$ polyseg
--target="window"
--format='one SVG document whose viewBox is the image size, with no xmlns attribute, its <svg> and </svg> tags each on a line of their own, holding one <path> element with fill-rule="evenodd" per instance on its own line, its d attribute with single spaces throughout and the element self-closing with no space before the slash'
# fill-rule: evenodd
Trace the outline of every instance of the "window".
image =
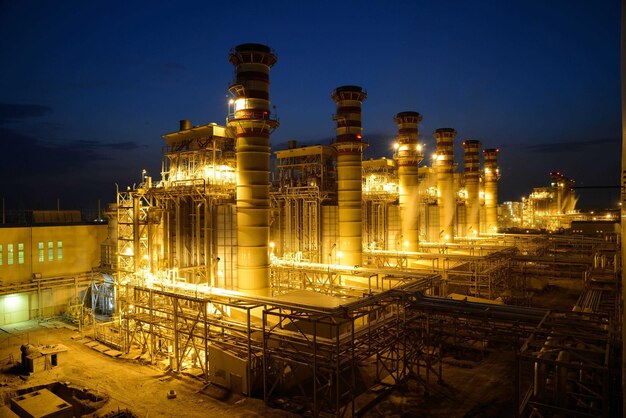
<svg viewBox="0 0 626 418">
<path fill-rule="evenodd" d="M 54 259 L 54 243 L 50 241 L 49 243 L 48 241 L 48 261 L 53 261 Z"/>
<path fill-rule="evenodd" d="M 62 241 L 58 241 L 57 244 L 57 259 L 58 261 L 62 261 L 63 259 L 63 245 Z"/>
<path fill-rule="evenodd" d="M 44 242 L 38 242 L 38 262 L 43 262 L 45 261 L 44 254 Z"/>
<path fill-rule="evenodd" d="M 18 264 L 24 264 L 24 244 L 22 243 L 18 243 Z"/>
<path fill-rule="evenodd" d="M 8 265 L 12 265 L 14 260 L 14 251 L 13 244 L 8 244 L 7 247 L 7 263 Z"/>
<path fill-rule="evenodd" d="M 0 244 L 0 266 L 3 265 L 3 246 L 4 245 Z"/>
</svg>

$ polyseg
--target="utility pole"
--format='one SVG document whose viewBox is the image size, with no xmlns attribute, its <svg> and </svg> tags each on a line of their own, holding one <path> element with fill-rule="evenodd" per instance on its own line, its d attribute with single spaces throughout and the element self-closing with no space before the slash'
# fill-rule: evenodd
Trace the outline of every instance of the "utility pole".
<svg viewBox="0 0 626 418">
<path fill-rule="evenodd" d="M 626 245 L 624 245 L 624 237 L 626 237 L 626 195 L 624 187 L 626 186 L 626 78 L 624 75 L 626 68 L 626 0 L 622 0 L 622 18 L 620 30 L 621 31 L 620 54 L 620 74 L 622 97 L 622 174 L 620 184 L 622 186 L 620 195 L 621 209 L 621 227 L 622 231 L 620 243 L 621 246 L 622 258 L 620 265 L 621 269 L 622 289 L 622 304 L 626 299 L 626 284 L 624 268 L 624 261 L 626 258 Z M 626 415 L 626 309 L 622 306 L 622 416 Z"/>
</svg>

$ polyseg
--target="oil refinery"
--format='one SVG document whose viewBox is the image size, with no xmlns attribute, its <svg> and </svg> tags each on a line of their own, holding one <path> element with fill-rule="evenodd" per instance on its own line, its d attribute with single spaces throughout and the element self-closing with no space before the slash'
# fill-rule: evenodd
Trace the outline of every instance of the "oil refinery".
<svg viewBox="0 0 626 418">
<path fill-rule="evenodd" d="M 500 170 L 498 144 L 490 139 L 462 139 L 454 128 L 442 127 L 432 133 L 437 148 L 428 154 L 419 134 L 423 116 L 414 109 L 400 109 L 388 118 L 397 124 L 397 136 L 388 140 L 394 156 L 363 159 L 364 149 L 369 146 L 361 114 L 369 93 L 362 86 L 342 85 L 329 92 L 329 112 L 334 110 L 335 137 L 331 144 L 301 146 L 293 139 L 285 149 L 271 149 L 270 136 L 280 126 L 270 99 L 270 72 L 278 57 L 270 47 L 252 43 L 235 46 L 228 55 L 235 76 L 228 89 L 231 98 L 224 125 L 181 120 L 177 130 L 163 135 L 162 173 L 158 179 L 144 172 L 139 186 L 117 188 L 117 201 L 107 208 L 108 227 L 100 226 L 100 251 L 90 277 L 74 280 L 75 296 L 90 294 L 85 306 L 111 319 L 94 323 L 93 340 L 123 353 L 137 352 L 150 365 L 165 361 L 174 374 L 194 370 L 200 380 L 244 396 L 262 399 L 266 405 L 310 416 L 354 416 L 364 414 L 381 395 L 412 380 L 427 393 L 438 390 L 447 379 L 444 359 L 453 351 L 477 353 L 508 352 L 515 361 L 510 416 L 530 417 L 559 416 L 609 417 L 621 410 L 621 362 L 619 277 L 621 266 L 617 234 L 503 234 L 505 228 L 557 230 L 586 219 L 576 212 L 573 182 L 560 173 L 551 173 L 551 187 L 537 188 L 520 203 L 498 206 Z M 553 285 L 577 292 L 576 303 L 563 311 L 533 306 L 533 295 Z M 33 253 L 48 248 L 35 237 L 29 247 Z M 65 287 L 50 282 L 51 298 Z M 2 295 L 15 294 L 16 288 L 3 284 Z M 455 143 L 462 144 L 463 156 L 454 155 Z M 39 289 L 38 310 L 45 303 Z"/>
</svg>

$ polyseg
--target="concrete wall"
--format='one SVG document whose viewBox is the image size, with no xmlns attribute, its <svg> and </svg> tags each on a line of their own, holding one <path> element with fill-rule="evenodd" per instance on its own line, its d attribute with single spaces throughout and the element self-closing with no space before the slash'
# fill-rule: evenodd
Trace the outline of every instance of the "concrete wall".
<svg viewBox="0 0 626 418">
<path fill-rule="evenodd" d="M 69 226 L 13 227 L 0 228 L 0 245 L 2 245 L 2 262 L 0 266 L 0 279 L 3 284 L 28 281 L 32 279 L 33 273 L 40 273 L 44 278 L 65 276 L 90 270 L 99 265 L 100 255 L 100 243 L 106 239 L 107 233 L 107 225 L 73 225 Z M 10 265 L 9 245 L 13 245 L 13 261 Z M 23 254 L 20 258 L 20 244 L 23 244 Z M 39 243 L 43 244 L 43 250 L 40 255 Z M 39 258 L 43 254 L 43 261 Z"/>
<path fill-rule="evenodd" d="M 67 225 L 69 226 L 13 227 L 0 228 L 0 245 L 2 245 L 2 263 L 0 267 L 0 285 L 31 282 L 34 274 L 41 274 L 42 278 L 68 277 L 89 271 L 100 264 L 100 243 L 106 239 L 107 225 Z M 19 322 L 35 318 L 40 314 L 44 317 L 58 315 L 64 312 L 71 301 L 83 296 L 85 289 L 79 289 L 72 284 L 65 286 L 45 289 L 40 292 L 18 293 L 0 296 L 0 325 Z M 9 244 L 13 244 L 13 263 L 9 265 Z M 40 252 L 39 242 L 44 250 Z M 48 243 L 52 243 L 51 249 Z"/>
</svg>

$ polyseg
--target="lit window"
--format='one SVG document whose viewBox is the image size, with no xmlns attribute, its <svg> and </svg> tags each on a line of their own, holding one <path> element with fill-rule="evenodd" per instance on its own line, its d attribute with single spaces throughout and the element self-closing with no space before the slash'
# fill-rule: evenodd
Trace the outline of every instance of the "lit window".
<svg viewBox="0 0 626 418">
<path fill-rule="evenodd" d="M 54 259 L 54 243 L 50 241 L 49 243 L 48 241 L 48 261 L 53 261 Z"/>
<path fill-rule="evenodd" d="M 18 264 L 24 264 L 24 244 L 22 243 L 18 243 Z"/>
<path fill-rule="evenodd" d="M 45 261 L 44 254 L 44 242 L 38 242 L 38 262 L 43 262 Z"/>
<path fill-rule="evenodd" d="M 3 265 L 3 246 L 4 245 L 0 244 L 0 266 Z"/>
<path fill-rule="evenodd" d="M 58 241 L 57 244 L 57 259 L 58 261 L 62 261 L 63 259 L 63 245 L 62 241 Z"/>
<path fill-rule="evenodd" d="M 14 249 L 13 244 L 8 244 L 7 247 L 7 263 L 8 265 L 12 265 L 14 260 Z"/>
</svg>

